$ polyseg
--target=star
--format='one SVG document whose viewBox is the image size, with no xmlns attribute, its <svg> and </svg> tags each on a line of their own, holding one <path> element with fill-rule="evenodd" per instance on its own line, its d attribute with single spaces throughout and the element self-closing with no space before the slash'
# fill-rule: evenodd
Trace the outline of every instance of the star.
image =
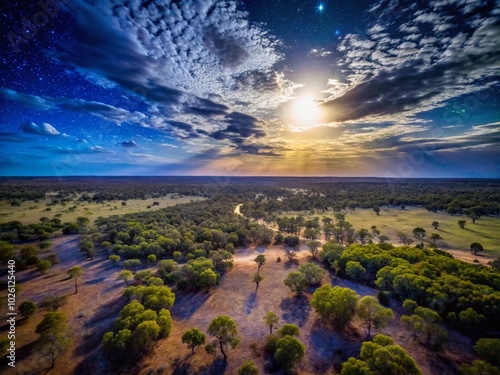
<svg viewBox="0 0 500 375">
<path fill-rule="evenodd" d="M 319 12 L 322 12 L 324 9 L 324 5 L 320 3 L 318 7 Z"/>
</svg>

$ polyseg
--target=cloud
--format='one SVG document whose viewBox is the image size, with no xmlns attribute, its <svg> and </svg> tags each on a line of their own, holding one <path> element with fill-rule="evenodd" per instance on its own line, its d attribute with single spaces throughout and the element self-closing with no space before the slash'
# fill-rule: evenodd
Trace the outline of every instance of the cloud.
<svg viewBox="0 0 500 375">
<path fill-rule="evenodd" d="M 363 40 L 359 35 L 347 35 L 337 49 L 344 54 L 339 62 L 343 68 L 348 87 L 331 88 L 325 92 L 332 94 L 322 105 L 326 113 L 324 120 L 333 122 L 366 119 L 372 121 L 405 120 L 415 120 L 417 114 L 443 106 L 449 99 L 487 89 L 499 82 L 498 72 L 500 57 L 500 26 L 495 18 L 487 15 L 492 4 L 485 5 L 485 11 L 477 15 L 473 23 L 469 22 L 469 30 L 453 26 L 467 22 L 460 10 L 468 3 L 464 0 L 453 1 L 443 5 L 444 0 L 434 0 L 418 5 L 402 6 L 399 2 L 381 0 L 371 8 L 372 17 L 377 20 L 367 31 Z"/>
<path fill-rule="evenodd" d="M 178 148 L 178 146 L 166 143 L 162 143 L 157 146 L 159 146 L 165 148 Z"/>
<path fill-rule="evenodd" d="M 139 112 L 130 112 L 124 109 L 115 107 L 107 104 L 93 101 L 87 101 L 79 99 L 44 97 L 20 93 L 14 91 L 9 89 L 0 88 L 0 94 L 2 94 L 8 99 L 20 102 L 36 109 L 44 111 L 59 109 L 75 112 L 86 113 L 117 124 L 121 124 L 125 122 L 134 122 L 138 123 L 143 121 L 148 117 L 144 114 Z"/>
<path fill-rule="evenodd" d="M 122 146 L 127 148 L 131 148 L 139 146 L 138 145 L 138 144 L 132 140 L 130 141 L 126 141 L 121 143 Z"/>
<path fill-rule="evenodd" d="M 61 133 L 55 128 L 51 125 L 47 123 L 43 123 L 40 125 L 38 125 L 33 122 L 29 122 L 22 124 L 20 127 L 21 130 L 27 133 L 39 135 L 47 135 L 52 136 L 57 135 L 61 135 Z"/>
<path fill-rule="evenodd" d="M 327 57 L 333 54 L 333 52 L 325 49 L 326 48 L 321 48 L 317 49 L 313 48 L 308 52 L 308 56 L 317 57 Z"/>
</svg>

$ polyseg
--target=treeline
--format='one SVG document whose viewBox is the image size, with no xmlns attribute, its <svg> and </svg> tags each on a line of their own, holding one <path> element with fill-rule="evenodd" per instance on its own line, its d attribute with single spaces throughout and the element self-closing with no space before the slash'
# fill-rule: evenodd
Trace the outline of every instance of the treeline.
<svg viewBox="0 0 500 375">
<path fill-rule="evenodd" d="M 323 260 L 330 265 L 339 275 L 348 277 L 354 280 L 374 284 L 382 291 L 382 298 L 392 295 L 402 301 L 411 300 L 420 306 L 431 308 L 451 324 L 472 330 L 477 329 L 486 324 L 496 328 L 500 328 L 500 272 L 490 267 L 467 263 L 454 259 L 448 253 L 438 250 L 407 247 L 395 247 L 389 244 L 352 245 L 343 251 L 339 251 L 338 245 L 333 243 L 324 245 L 324 250 L 321 254 Z"/>
<path fill-rule="evenodd" d="M 241 211 L 245 216 L 268 221 L 273 221 L 273 216 L 293 211 L 303 211 L 307 213 L 324 213 L 330 210 L 337 211 L 348 209 L 380 207 L 389 205 L 404 208 L 409 205 L 420 205 L 433 212 L 438 210 L 445 211 L 451 214 L 468 214 L 467 210 L 472 210 L 475 215 L 500 214 L 500 182 L 495 180 L 487 181 L 454 181 L 413 180 L 394 184 L 370 182 L 356 183 L 358 182 L 320 184 L 312 185 L 305 189 L 276 189 L 272 195 L 267 194 L 247 203 L 241 207 Z"/>
</svg>

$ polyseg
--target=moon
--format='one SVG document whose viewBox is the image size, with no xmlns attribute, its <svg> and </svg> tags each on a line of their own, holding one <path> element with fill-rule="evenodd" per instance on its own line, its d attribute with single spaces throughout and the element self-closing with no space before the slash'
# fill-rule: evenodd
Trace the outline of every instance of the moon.
<svg viewBox="0 0 500 375">
<path fill-rule="evenodd" d="M 313 96 L 302 96 L 295 100 L 292 107 L 292 116 L 294 121 L 299 125 L 312 125 L 316 124 L 319 120 L 321 116 L 321 111 L 319 107 L 314 100 Z"/>
</svg>

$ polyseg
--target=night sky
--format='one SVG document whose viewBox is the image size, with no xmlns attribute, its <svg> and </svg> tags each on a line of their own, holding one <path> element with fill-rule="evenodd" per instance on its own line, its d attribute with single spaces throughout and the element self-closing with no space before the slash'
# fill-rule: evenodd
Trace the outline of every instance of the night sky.
<svg viewBox="0 0 500 375">
<path fill-rule="evenodd" d="M 1 1 L 0 12 L 2 28 L 0 86 L 0 176 L 142 175 L 307 176 L 444 177 L 500 177 L 500 0 L 367 0 L 248 0 L 244 1 L 182 0 L 86 0 Z"/>
</svg>

